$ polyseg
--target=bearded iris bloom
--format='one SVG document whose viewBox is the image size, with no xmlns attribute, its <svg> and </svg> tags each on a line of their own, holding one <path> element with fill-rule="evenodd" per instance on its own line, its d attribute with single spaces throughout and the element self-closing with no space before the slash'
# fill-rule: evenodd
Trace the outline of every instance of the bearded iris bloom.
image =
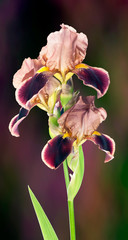
<svg viewBox="0 0 128 240">
<path fill-rule="evenodd" d="M 80 80 L 82 80 L 84 84 L 93 88 L 97 91 L 98 97 L 99 97 L 103 96 L 106 92 L 108 88 L 110 82 L 108 72 L 105 70 L 101 68 L 93 67 L 88 66 L 90 65 L 84 64 L 82 62 L 86 56 L 86 52 L 88 44 L 88 40 L 86 35 L 82 33 L 77 33 L 75 29 L 67 25 L 62 24 L 61 26 L 61 30 L 50 34 L 47 39 L 47 45 L 41 49 L 41 51 L 39 55 L 39 60 L 46 66 L 47 70 L 57 78 L 63 83 L 67 82 L 68 79 L 74 74 L 76 74 Z"/>
<path fill-rule="evenodd" d="M 58 81 L 54 78 L 52 77 L 44 79 L 43 77 L 43 73 L 42 73 L 37 76 L 39 76 L 39 80 L 38 82 L 38 77 L 36 78 L 37 82 L 37 83 L 30 95 L 30 93 L 27 88 L 28 88 L 29 84 L 31 89 L 31 84 L 33 84 L 33 79 L 27 80 L 20 85 L 20 89 L 19 87 L 16 91 L 16 96 L 17 100 L 22 107 L 21 108 L 19 114 L 18 114 L 12 118 L 11 122 L 10 120 L 9 129 L 10 131 L 13 136 L 19 137 L 19 132 L 18 127 L 19 125 L 29 113 L 30 110 L 36 105 L 42 109 L 48 112 L 48 114 L 51 114 L 53 110 L 55 103 L 59 93 L 60 93 L 60 85 Z M 38 86 L 40 87 L 41 84 L 42 88 L 38 91 Z"/>
<path fill-rule="evenodd" d="M 106 119 L 107 115 L 106 111 L 102 108 L 96 108 L 94 104 L 94 96 L 82 97 L 80 96 L 77 102 L 72 107 L 62 114 L 58 120 L 59 127 L 61 128 L 61 134 L 55 137 L 49 141 L 45 146 L 42 151 L 42 159 L 46 164 L 49 167 L 53 169 L 57 168 L 68 156 L 71 153 L 77 153 L 78 147 L 86 141 L 89 140 L 98 145 L 100 149 L 106 153 L 105 163 L 113 159 L 115 150 L 115 144 L 113 139 L 106 135 L 96 131 L 99 125 Z"/>
<path fill-rule="evenodd" d="M 19 136 L 19 132 L 18 127 L 19 125 L 29 113 L 30 110 L 35 106 L 37 106 L 46 111 L 50 114 L 52 113 L 56 100 L 60 92 L 60 84 L 58 80 L 53 77 L 47 72 L 42 72 L 40 73 L 36 70 L 39 69 L 41 65 L 39 60 L 33 59 L 27 58 L 29 59 L 25 59 L 20 70 L 18 70 L 13 79 L 13 84 L 16 89 L 15 96 L 16 94 L 16 99 L 19 104 L 21 107 L 19 114 L 18 114 L 12 118 L 9 125 L 9 129 L 12 135 L 17 137 Z"/>
</svg>

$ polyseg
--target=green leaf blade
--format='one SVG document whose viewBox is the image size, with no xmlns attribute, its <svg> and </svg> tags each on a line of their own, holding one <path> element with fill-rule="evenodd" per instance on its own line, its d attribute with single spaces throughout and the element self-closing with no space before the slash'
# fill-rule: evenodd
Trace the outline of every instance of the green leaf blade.
<svg viewBox="0 0 128 240">
<path fill-rule="evenodd" d="M 52 226 L 45 213 L 40 204 L 33 193 L 29 186 L 28 187 L 28 188 L 31 200 L 36 214 L 41 230 L 42 234 L 44 238 L 44 240 L 59 240 Z"/>
</svg>

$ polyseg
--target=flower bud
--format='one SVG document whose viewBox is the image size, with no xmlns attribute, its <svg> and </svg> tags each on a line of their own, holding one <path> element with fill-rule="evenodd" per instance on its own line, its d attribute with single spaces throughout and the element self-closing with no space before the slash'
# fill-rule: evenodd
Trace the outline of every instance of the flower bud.
<svg viewBox="0 0 128 240">
<path fill-rule="evenodd" d="M 60 96 L 60 100 L 63 108 L 65 108 L 66 104 L 72 99 L 73 93 L 73 82 L 71 77 L 67 82 L 66 84 L 62 84 L 62 91 Z"/>
<path fill-rule="evenodd" d="M 59 127 L 58 120 L 61 115 L 60 106 L 59 100 L 55 105 L 53 110 L 53 114 L 49 116 L 49 133 L 51 138 L 52 138 L 59 134 L 60 133 L 59 131 Z"/>
</svg>

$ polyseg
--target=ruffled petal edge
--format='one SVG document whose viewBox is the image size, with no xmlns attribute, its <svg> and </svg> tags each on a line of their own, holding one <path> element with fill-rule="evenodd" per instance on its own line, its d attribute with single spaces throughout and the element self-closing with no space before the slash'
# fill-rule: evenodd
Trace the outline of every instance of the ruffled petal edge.
<svg viewBox="0 0 128 240">
<path fill-rule="evenodd" d="M 103 96 L 107 92 L 110 82 L 110 80 L 108 72 L 102 68 L 92 67 L 88 65 L 84 64 L 78 64 L 73 71 L 78 77 L 81 81 L 82 80 L 84 85 L 94 88 L 97 92 L 97 97 L 99 98 Z"/>
<path fill-rule="evenodd" d="M 91 140 L 94 144 L 98 145 L 99 149 L 105 152 L 106 154 L 105 161 L 104 161 L 105 163 L 110 161 L 114 158 L 115 148 L 115 142 L 112 138 L 105 134 L 96 133 L 98 134 L 94 134 L 88 139 Z"/>
</svg>

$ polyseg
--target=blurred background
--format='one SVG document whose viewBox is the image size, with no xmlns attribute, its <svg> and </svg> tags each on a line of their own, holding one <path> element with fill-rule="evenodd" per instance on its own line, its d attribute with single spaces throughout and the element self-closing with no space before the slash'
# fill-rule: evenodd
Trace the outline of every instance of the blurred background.
<svg viewBox="0 0 128 240">
<path fill-rule="evenodd" d="M 85 33 L 88 37 L 89 42 L 86 59 L 83 61 L 90 65 L 104 68 L 110 73 L 111 84 L 107 93 L 104 97 L 96 101 L 96 106 L 105 108 L 108 113 L 108 118 L 98 130 L 109 135 L 116 140 L 116 151 L 114 160 L 104 165 L 105 154 L 98 149 L 93 143 L 88 142 L 83 145 L 85 157 L 85 174 L 81 188 L 75 199 L 75 210 L 77 239 L 82 240 L 128 240 L 128 148 L 127 144 L 128 140 L 128 71 L 128 0 L 98 0 L 45 0 L 41 1 L 19 0 L 0 0 L 0 93 L 1 121 L 0 128 L 1 138 L 0 146 L 1 150 L 0 169 L 0 231 L 1 239 L 28 240 L 42 239 L 41 233 L 28 192 L 27 185 L 29 185 L 41 204 L 52 224 L 60 240 L 68 240 L 69 238 L 67 205 L 64 179 L 62 166 L 55 171 L 49 169 L 42 161 L 40 155 L 42 149 L 49 138 L 47 120 L 47 114 L 36 107 L 32 109 L 29 115 L 20 127 L 21 138 L 16 138 L 11 136 L 8 130 L 8 125 L 11 118 L 18 113 L 19 107 L 15 99 L 15 90 L 12 85 L 12 79 L 14 74 L 20 67 L 25 57 L 37 58 L 42 46 L 46 45 L 46 38 L 50 32 L 59 31 L 61 22 L 72 26 L 79 32 Z M 74 83 L 75 89 L 79 89 L 83 95 L 96 94 L 94 90 L 83 86 L 82 82 L 74 78 Z"/>
</svg>

